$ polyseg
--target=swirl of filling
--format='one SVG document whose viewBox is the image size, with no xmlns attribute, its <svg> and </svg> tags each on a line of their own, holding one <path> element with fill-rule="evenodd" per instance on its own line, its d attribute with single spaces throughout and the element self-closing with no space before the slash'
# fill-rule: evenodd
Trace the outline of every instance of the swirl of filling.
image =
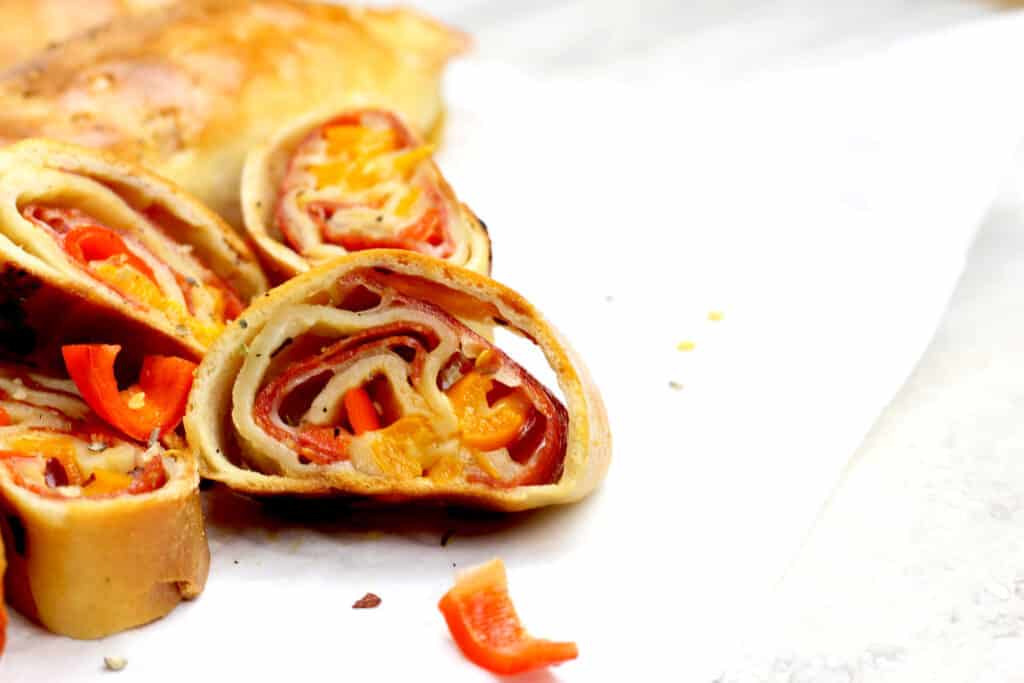
<svg viewBox="0 0 1024 683">
<path fill-rule="evenodd" d="M 0 365 L 0 466 L 6 468 L 15 484 L 41 496 L 53 499 L 94 499 L 148 493 L 164 487 L 178 466 L 173 458 L 166 457 L 162 447 L 156 440 L 147 446 L 138 444 L 119 435 L 97 417 L 82 399 L 72 381 L 52 377 L 14 366 Z"/>
<path fill-rule="evenodd" d="M 550 484 L 560 479 L 566 452 L 567 412 L 558 398 L 505 353 L 437 305 L 389 286 L 387 278 L 365 270 L 342 282 L 344 305 L 337 308 L 304 303 L 281 307 L 250 342 L 233 393 L 232 419 L 246 458 L 262 470 L 309 477 L 321 468 L 349 470 L 390 480 L 429 479 L 437 483 L 470 482 L 500 488 Z"/>
<path fill-rule="evenodd" d="M 223 329 L 225 324 L 237 317 L 243 308 L 243 303 L 232 287 L 208 268 L 188 246 L 178 244 L 159 228 L 157 209 L 150 210 L 150 214 L 135 212 L 145 229 L 141 234 L 106 225 L 80 208 L 33 202 L 20 207 L 23 217 L 44 231 L 63 251 L 69 264 L 104 288 L 111 290 L 135 307 L 161 315 L 181 334 L 192 334 L 202 345 L 209 345 Z"/>
<path fill-rule="evenodd" d="M 392 111 L 368 109 L 346 112 L 320 124 L 300 123 L 297 130 L 288 129 L 266 154 L 254 154 L 247 163 L 246 177 L 257 175 L 261 165 L 281 167 L 267 189 L 276 193 L 273 213 L 258 211 L 246 218 L 247 227 L 265 251 L 270 234 L 276 236 L 270 247 L 271 257 L 285 245 L 307 262 L 316 263 L 350 252 L 376 248 L 393 248 L 418 252 L 487 272 L 490 264 L 489 242 L 482 224 L 456 197 L 433 160 L 434 145 L 423 143 Z M 282 158 L 278 165 L 268 162 L 275 153 Z M 243 192 L 247 192 L 249 183 L 243 180 Z"/>
</svg>

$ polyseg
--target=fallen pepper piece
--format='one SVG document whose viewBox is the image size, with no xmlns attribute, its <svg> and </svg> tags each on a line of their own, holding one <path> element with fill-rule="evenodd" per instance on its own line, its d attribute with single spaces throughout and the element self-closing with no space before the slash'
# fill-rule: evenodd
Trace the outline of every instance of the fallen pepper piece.
<svg viewBox="0 0 1024 683">
<path fill-rule="evenodd" d="M 176 428 L 183 418 L 196 364 L 180 358 L 160 356 L 148 356 L 144 358 L 138 383 L 122 391 L 118 389 L 114 371 L 114 362 L 121 349 L 120 345 L 70 345 L 62 348 L 67 370 L 89 407 L 109 424 L 138 441 L 148 441 L 155 431 L 159 437 Z"/>
<path fill-rule="evenodd" d="M 507 578 L 503 562 L 498 558 L 460 573 L 454 587 L 439 601 L 439 608 L 456 643 L 465 656 L 480 667 L 497 674 L 515 674 L 559 664 L 578 657 L 577 644 L 570 642 L 556 642 L 534 638 L 528 634 L 521 624 L 507 590 Z"/>
</svg>

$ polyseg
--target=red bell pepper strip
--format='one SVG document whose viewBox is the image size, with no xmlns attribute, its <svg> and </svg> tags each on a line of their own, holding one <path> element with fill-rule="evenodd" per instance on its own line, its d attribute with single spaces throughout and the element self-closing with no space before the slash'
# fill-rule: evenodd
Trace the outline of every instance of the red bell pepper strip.
<svg viewBox="0 0 1024 683">
<path fill-rule="evenodd" d="M 130 251 L 120 236 L 113 231 L 103 227 L 94 225 L 74 228 L 64 236 L 64 247 L 68 254 L 81 264 L 86 266 L 93 261 L 102 261 L 114 256 L 124 257 L 125 263 L 144 275 L 151 281 L 155 280 L 152 270 L 144 261 Z"/>
<path fill-rule="evenodd" d="M 0 427 L 5 426 L 12 424 L 12 421 L 8 413 L 0 406 Z"/>
<path fill-rule="evenodd" d="M 465 656 L 480 667 L 497 674 L 514 674 L 559 664 L 577 658 L 578 647 L 573 642 L 556 642 L 533 638 L 523 628 L 507 591 L 507 580 L 503 562 L 498 558 L 460 573 L 454 587 L 441 599 L 439 606 L 454 640 Z"/>
<path fill-rule="evenodd" d="M 114 362 L 121 349 L 120 345 L 70 345 L 62 348 L 67 370 L 86 402 L 102 419 L 125 434 L 139 441 L 147 441 L 156 429 L 159 437 L 176 428 L 183 418 L 196 364 L 180 358 L 161 356 L 148 356 L 144 358 L 138 384 L 120 391 L 114 373 Z M 140 401 L 138 395 L 141 391 L 144 395 Z"/>
<path fill-rule="evenodd" d="M 380 429 L 379 417 L 367 391 L 360 387 L 347 391 L 343 399 L 345 409 L 354 434 L 359 435 L 365 432 Z"/>
</svg>

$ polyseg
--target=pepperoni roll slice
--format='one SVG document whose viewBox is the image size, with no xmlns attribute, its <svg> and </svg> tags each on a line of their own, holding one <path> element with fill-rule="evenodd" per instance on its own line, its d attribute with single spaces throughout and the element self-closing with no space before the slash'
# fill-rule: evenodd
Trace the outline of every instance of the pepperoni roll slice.
<svg viewBox="0 0 1024 683">
<path fill-rule="evenodd" d="M 8 564 L 4 583 L 8 601 L 18 610 L 51 631 L 76 638 L 95 639 L 163 617 L 183 599 L 195 598 L 203 589 L 210 563 L 198 492 L 198 468 L 190 451 L 165 449 L 156 431 L 146 442 L 127 436 L 94 413 L 71 380 L 6 363 L 0 366 L 0 520 Z"/>
<path fill-rule="evenodd" d="M 246 228 L 264 257 L 284 276 L 293 276 L 329 259 L 351 252 L 375 248 L 396 248 L 427 254 L 485 274 L 490 270 L 490 244 L 483 223 L 464 205 L 459 202 L 432 159 L 433 146 L 420 140 L 394 112 L 371 109 L 351 110 L 327 118 L 310 116 L 285 128 L 266 145 L 250 152 L 243 174 L 242 201 Z"/>
<path fill-rule="evenodd" d="M 301 275 L 262 298 L 218 340 L 198 370 L 185 419 L 190 444 L 200 453 L 204 475 L 248 494 L 351 495 L 388 500 L 443 500 L 504 510 L 519 510 L 578 500 L 594 489 L 605 473 L 610 457 L 610 435 L 603 403 L 582 362 L 550 324 L 520 295 L 484 276 L 412 251 L 368 250 L 343 257 Z M 491 339 L 497 325 L 536 344 L 556 377 L 557 386 L 546 386 Z"/>
<path fill-rule="evenodd" d="M 35 288 L 63 292 L 67 301 L 32 307 L 32 296 L 15 297 L 16 312 L 41 340 L 98 326 L 108 339 L 109 325 L 131 324 L 144 330 L 147 337 L 162 337 L 160 345 L 177 347 L 179 352 L 198 359 L 229 322 L 237 317 L 250 298 L 266 290 L 266 280 L 252 251 L 223 221 L 172 184 L 126 162 L 87 149 L 45 141 L 26 141 L 0 152 L 0 266 L 8 278 L 20 276 L 35 283 Z M 74 315 L 85 306 L 89 315 Z M 119 322 L 96 322 L 112 318 Z"/>
</svg>

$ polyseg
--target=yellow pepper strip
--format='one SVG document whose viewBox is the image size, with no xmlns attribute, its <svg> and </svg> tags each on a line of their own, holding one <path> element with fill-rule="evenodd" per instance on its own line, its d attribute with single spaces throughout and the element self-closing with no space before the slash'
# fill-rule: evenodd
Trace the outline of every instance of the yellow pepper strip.
<svg viewBox="0 0 1024 683">
<path fill-rule="evenodd" d="M 100 261 L 94 261 L 89 264 L 90 270 L 101 280 L 120 293 L 150 307 L 160 307 L 166 299 L 157 285 L 149 278 L 134 268 L 119 261 L 116 256 Z"/>
<path fill-rule="evenodd" d="M 394 212 L 397 216 L 403 218 L 408 217 L 411 210 L 421 196 L 421 191 L 415 187 L 408 189 L 399 201 Z"/>
<path fill-rule="evenodd" d="M 362 126 L 340 125 L 327 128 L 324 133 L 327 143 L 327 151 L 330 156 L 338 156 L 346 153 L 352 156 L 372 156 L 394 150 L 397 146 L 397 142 L 394 132 L 390 129 L 367 128 Z"/>
<path fill-rule="evenodd" d="M 435 149 L 434 145 L 427 144 L 396 155 L 390 159 L 391 166 L 395 175 L 405 178 L 417 165 L 426 159 L 430 158 Z"/>
<path fill-rule="evenodd" d="M 428 454 L 437 444 L 438 439 L 427 418 L 419 415 L 402 418 L 385 428 L 375 432 L 376 437 L 371 445 L 374 461 L 383 474 L 389 478 L 401 480 L 419 477 L 423 472 L 420 456 Z"/>
<path fill-rule="evenodd" d="M 117 261 L 117 256 L 105 260 L 90 262 L 90 269 L 101 280 L 123 295 L 161 312 L 176 326 L 183 326 L 201 343 L 208 345 L 223 332 L 224 326 L 215 322 L 202 322 L 191 316 L 181 304 L 166 298 L 154 282 L 131 266 Z"/>
<path fill-rule="evenodd" d="M 91 473 L 92 479 L 89 483 L 84 486 L 82 490 L 85 496 L 90 497 L 98 497 L 125 492 L 130 486 L 132 482 L 132 477 L 128 474 L 103 470 L 96 470 Z"/>
<path fill-rule="evenodd" d="M 532 406 L 522 391 L 516 391 L 500 399 L 492 406 L 488 406 L 487 395 L 493 387 L 493 379 L 477 372 L 470 372 L 448 390 L 447 395 L 459 420 L 463 440 L 466 445 L 486 451 L 501 448 L 511 443 L 519 434 L 526 423 Z"/>
<path fill-rule="evenodd" d="M 311 166 L 309 170 L 316 180 L 318 190 L 330 186 L 338 185 L 348 176 L 353 162 L 345 160 L 346 161 L 334 161 L 319 165 Z"/>
</svg>

